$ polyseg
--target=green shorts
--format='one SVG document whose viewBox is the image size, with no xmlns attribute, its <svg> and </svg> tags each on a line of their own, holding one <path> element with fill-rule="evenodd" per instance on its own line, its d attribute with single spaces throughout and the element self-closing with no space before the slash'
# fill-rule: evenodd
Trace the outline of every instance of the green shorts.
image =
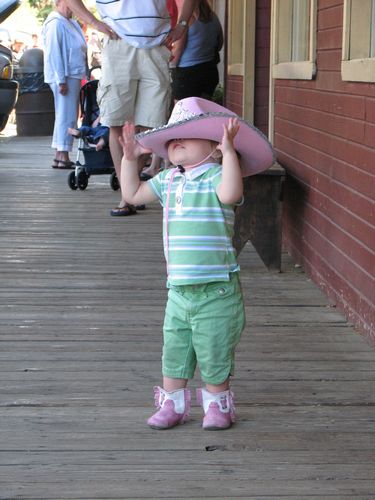
<svg viewBox="0 0 375 500">
<path fill-rule="evenodd" d="M 241 287 L 237 273 L 232 273 L 230 281 L 195 285 L 173 286 L 169 290 L 164 323 L 164 341 L 162 362 L 163 368 L 163 375 L 167 377 L 189 379 L 193 378 L 197 363 L 204 383 L 218 385 L 224 382 L 228 377 L 234 373 L 234 351 L 245 325 L 245 315 Z"/>
</svg>

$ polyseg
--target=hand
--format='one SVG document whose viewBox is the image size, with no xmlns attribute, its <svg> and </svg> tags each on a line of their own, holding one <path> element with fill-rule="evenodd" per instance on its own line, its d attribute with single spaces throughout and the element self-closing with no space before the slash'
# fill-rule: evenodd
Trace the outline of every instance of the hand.
<svg viewBox="0 0 375 500">
<path fill-rule="evenodd" d="M 227 125 L 223 124 L 223 129 L 224 129 L 222 141 L 216 148 L 221 151 L 224 157 L 226 152 L 231 152 L 235 150 L 234 145 L 234 139 L 240 127 L 237 116 L 233 118 L 230 118 Z"/>
<path fill-rule="evenodd" d="M 231 117 L 226 124 L 223 124 L 223 137 L 221 142 L 216 148 L 221 151 L 223 156 L 222 161 L 222 175 L 220 184 L 216 187 L 216 192 L 219 199 L 223 204 L 234 204 L 241 200 L 243 193 L 243 183 L 240 164 L 238 157 L 234 148 L 234 139 L 239 130 L 240 124 L 237 117 Z"/>
<path fill-rule="evenodd" d="M 117 33 L 112 30 L 107 24 L 99 20 L 96 20 L 94 28 L 100 31 L 108 36 L 110 39 L 115 40 L 120 38 L 117 34 Z"/>
<path fill-rule="evenodd" d="M 123 149 L 123 155 L 126 160 L 133 161 L 143 154 L 147 153 L 151 153 L 151 151 L 141 146 L 135 139 L 135 128 L 134 123 L 130 122 L 126 122 L 122 128 L 122 135 L 119 136 L 119 141 Z"/>
<path fill-rule="evenodd" d="M 60 83 L 59 86 L 59 93 L 64 96 L 65 95 L 67 95 L 68 91 L 68 87 L 67 83 Z"/>
<path fill-rule="evenodd" d="M 180 24 L 177 24 L 172 30 L 171 29 L 163 42 L 163 45 L 166 45 L 170 50 L 172 45 L 172 44 L 182 37 L 182 36 L 187 29 L 187 26 L 184 26 Z"/>
</svg>

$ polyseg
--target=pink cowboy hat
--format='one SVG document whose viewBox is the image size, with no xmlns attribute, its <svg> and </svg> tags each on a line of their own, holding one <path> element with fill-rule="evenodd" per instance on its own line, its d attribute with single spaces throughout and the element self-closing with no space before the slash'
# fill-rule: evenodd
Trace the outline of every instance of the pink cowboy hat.
<svg viewBox="0 0 375 500">
<path fill-rule="evenodd" d="M 149 149 L 162 158 L 168 158 L 167 145 L 170 140 L 178 138 L 193 139 L 206 139 L 221 142 L 223 134 L 223 124 L 227 124 L 229 119 L 237 114 L 211 101 L 195 97 L 191 97 L 180 100 L 176 104 L 167 125 L 137 134 L 135 139 L 144 147 Z M 268 169 L 274 163 L 274 157 L 271 145 L 265 136 L 255 127 L 238 117 L 240 126 L 239 130 L 234 140 L 235 149 L 240 155 L 240 160 L 243 177 L 247 177 Z"/>
</svg>

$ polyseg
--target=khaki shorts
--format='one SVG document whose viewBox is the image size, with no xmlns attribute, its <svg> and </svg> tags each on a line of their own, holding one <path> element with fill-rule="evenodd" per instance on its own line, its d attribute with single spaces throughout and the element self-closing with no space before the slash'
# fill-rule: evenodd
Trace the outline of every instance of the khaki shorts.
<svg viewBox="0 0 375 500">
<path fill-rule="evenodd" d="M 245 316 L 241 288 L 238 277 L 238 273 L 233 273 L 229 282 L 216 282 L 200 285 L 173 286 L 169 289 L 164 324 L 164 338 L 162 366 L 164 376 L 172 378 L 192 379 L 198 363 L 202 380 L 206 383 L 218 385 L 224 382 L 228 377 L 234 373 L 234 359 L 235 349 L 245 325 Z"/>
<path fill-rule="evenodd" d="M 132 120 L 137 125 L 152 128 L 165 125 L 170 107 L 171 93 L 171 84 L 168 63 L 171 54 L 166 47 L 162 46 L 146 49 L 132 47 L 122 39 L 114 40 L 107 39 L 103 42 L 102 63 L 102 71 L 97 94 L 97 98 L 100 109 L 101 123 L 107 126 L 122 126 L 126 120 Z"/>
</svg>

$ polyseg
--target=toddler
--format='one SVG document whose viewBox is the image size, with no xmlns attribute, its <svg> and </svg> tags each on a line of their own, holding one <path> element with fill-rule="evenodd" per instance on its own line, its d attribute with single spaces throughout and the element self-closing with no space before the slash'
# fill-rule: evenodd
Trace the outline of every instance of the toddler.
<svg viewBox="0 0 375 500">
<path fill-rule="evenodd" d="M 74 137 L 79 138 L 85 138 L 88 143 L 94 145 L 96 151 L 100 151 L 109 144 L 109 127 L 105 126 L 100 123 L 100 116 L 93 122 L 92 126 L 82 126 L 78 128 L 68 128 L 68 133 Z"/>
<path fill-rule="evenodd" d="M 230 428 L 235 419 L 233 396 L 229 384 L 234 368 L 234 353 L 245 324 L 245 316 L 239 276 L 239 268 L 232 242 L 234 222 L 234 205 L 241 202 L 243 191 L 242 177 L 268 168 L 273 162 L 272 148 L 259 131 L 239 118 L 230 111 L 210 101 L 192 97 L 177 102 L 167 125 L 134 136 L 134 124 L 125 123 L 120 140 L 123 150 L 121 173 L 121 183 L 125 200 L 131 204 L 137 205 L 159 200 L 163 207 L 163 226 L 164 250 L 167 266 L 167 286 L 169 290 L 163 330 L 164 338 L 162 361 L 163 387 L 155 387 L 155 401 L 158 411 L 148 419 L 148 426 L 157 429 L 167 429 L 185 422 L 190 410 L 190 393 L 186 386 L 198 364 L 205 387 L 196 391 L 204 412 L 203 425 L 204 430 L 218 430 Z M 138 157 L 148 151 L 168 159 L 174 167 L 161 172 L 146 182 L 140 182 L 138 175 Z M 236 149 L 241 157 L 241 166 Z"/>
</svg>

